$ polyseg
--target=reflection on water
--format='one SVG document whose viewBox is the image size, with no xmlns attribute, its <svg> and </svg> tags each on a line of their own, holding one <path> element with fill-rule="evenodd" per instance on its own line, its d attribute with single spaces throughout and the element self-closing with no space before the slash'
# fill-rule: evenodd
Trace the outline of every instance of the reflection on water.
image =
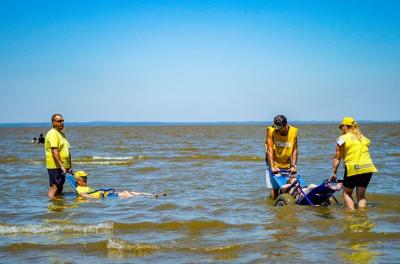
<svg viewBox="0 0 400 264">
<path fill-rule="evenodd" d="M 73 208 L 77 208 L 80 203 L 86 203 L 90 201 L 90 200 L 84 197 L 78 196 L 75 195 L 75 194 L 71 194 L 67 196 L 74 196 L 74 198 L 67 201 L 67 200 L 64 195 L 59 195 L 54 198 L 55 199 L 50 200 L 50 203 L 48 207 L 48 211 L 51 212 L 63 212 L 69 209 Z"/>
<path fill-rule="evenodd" d="M 344 223 L 343 222 L 344 229 L 343 233 L 346 238 L 342 241 L 343 245 L 343 250 L 340 255 L 346 262 L 351 263 L 371 263 L 378 254 L 378 253 L 371 249 L 371 243 L 376 242 L 369 239 L 372 237 L 371 233 L 376 225 L 368 219 L 368 212 L 365 210 L 361 210 L 357 212 L 348 212 L 345 214 Z"/>
</svg>

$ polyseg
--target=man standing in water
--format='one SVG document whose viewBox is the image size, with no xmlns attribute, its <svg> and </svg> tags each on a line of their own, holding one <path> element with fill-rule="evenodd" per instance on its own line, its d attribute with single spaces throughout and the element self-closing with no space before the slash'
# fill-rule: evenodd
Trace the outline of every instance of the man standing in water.
<svg viewBox="0 0 400 264">
<path fill-rule="evenodd" d="M 70 150 L 69 152 L 70 145 L 66 138 L 65 134 L 62 131 L 64 127 L 64 122 L 63 118 L 61 114 L 54 114 L 52 117 L 52 124 L 53 128 L 48 131 L 45 138 L 45 143 L 46 165 L 48 171 L 49 177 L 49 184 L 50 186 L 48 194 L 49 198 L 54 198 L 54 196 L 62 192 L 65 179 L 65 174 L 72 171 Z"/>
<path fill-rule="evenodd" d="M 297 128 L 287 124 L 287 118 L 283 115 L 277 115 L 274 119 L 273 125 L 267 128 L 265 145 L 266 151 L 266 155 L 265 159 L 267 164 L 266 177 L 266 185 L 269 190 L 270 188 L 270 197 L 275 200 L 278 194 L 279 187 L 272 177 L 273 174 L 279 174 L 280 169 L 290 170 L 293 175 L 297 172 L 296 166 L 298 157 L 297 136 Z"/>
</svg>

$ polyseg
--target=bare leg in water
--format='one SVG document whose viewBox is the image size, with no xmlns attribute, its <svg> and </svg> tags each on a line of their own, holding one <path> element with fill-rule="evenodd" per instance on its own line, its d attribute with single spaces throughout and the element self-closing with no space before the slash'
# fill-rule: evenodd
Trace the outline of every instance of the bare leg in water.
<svg viewBox="0 0 400 264">
<path fill-rule="evenodd" d="M 348 209 L 353 210 L 355 209 L 355 204 L 352 197 L 353 189 L 349 189 L 351 188 L 344 187 L 343 192 L 343 197 L 345 205 Z"/>
<path fill-rule="evenodd" d="M 365 208 L 366 206 L 366 196 L 365 198 L 366 189 L 365 187 L 361 187 L 357 186 L 356 189 L 356 195 L 358 203 L 358 207 L 361 208 Z"/>
</svg>

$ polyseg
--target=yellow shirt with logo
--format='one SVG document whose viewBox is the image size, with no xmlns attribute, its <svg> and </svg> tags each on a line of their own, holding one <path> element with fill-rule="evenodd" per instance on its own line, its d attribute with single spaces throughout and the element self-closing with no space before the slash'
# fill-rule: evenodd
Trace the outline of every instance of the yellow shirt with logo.
<svg viewBox="0 0 400 264">
<path fill-rule="evenodd" d="M 367 173 L 378 172 L 374 165 L 370 156 L 369 150 L 370 140 L 364 136 L 362 137 L 361 142 L 357 137 L 351 133 L 347 133 L 337 138 L 337 144 L 340 146 L 344 144 L 344 161 L 347 171 L 347 176 L 352 176 Z"/>
<path fill-rule="evenodd" d="M 292 156 L 295 143 L 297 136 L 297 128 L 289 125 L 289 129 L 287 135 L 282 136 L 276 129 L 271 126 L 267 128 L 269 133 L 272 135 L 273 141 L 273 148 L 274 166 L 281 169 L 289 169 L 291 166 L 291 156 Z M 268 151 L 267 143 L 266 145 L 266 151 Z"/>
<path fill-rule="evenodd" d="M 106 192 L 102 193 L 102 191 L 96 191 L 87 186 L 78 186 L 77 185 L 76 190 L 79 195 L 87 193 L 89 193 L 90 196 L 94 198 L 98 198 L 107 197 L 109 194 L 109 192 Z M 94 192 L 92 193 L 89 192 Z"/>
<path fill-rule="evenodd" d="M 70 153 L 69 151 L 70 145 L 66 138 L 65 134 L 62 132 L 57 131 L 57 130 L 53 128 L 46 133 L 45 142 L 46 164 L 47 169 L 53 169 L 60 168 L 60 167 L 56 162 L 54 159 L 52 152 L 52 148 L 57 148 L 59 151 L 60 156 L 62 163 L 65 168 L 71 168 L 70 157 Z"/>
</svg>

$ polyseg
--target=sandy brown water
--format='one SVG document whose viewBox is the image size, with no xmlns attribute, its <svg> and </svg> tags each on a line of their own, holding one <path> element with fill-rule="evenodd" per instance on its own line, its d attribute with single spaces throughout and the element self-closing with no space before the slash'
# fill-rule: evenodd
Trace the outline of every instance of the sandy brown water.
<svg viewBox="0 0 400 264">
<path fill-rule="evenodd" d="M 217 262 L 236 263 L 317 262 L 340 263 L 400 263 L 400 195 L 399 191 L 400 173 L 398 166 L 400 159 L 400 124 L 361 124 L 363 131 L 371 140 L 371 154 L 379 172 L 374 175 L 368 189 L 368 209 L 349 213 L 340 205 L 325 207 L 296 206 L 277 208 L 266 197 L 264 151 L 265 127 L 258 125 L 113 126 L 98 126 L 69 127 L 67 122 L 65 132 L 72 146 L 73 164 L 75 170 L 82 169 L 90 173 L 89 184 L 94 187 L 111 187 L 121 190 L 156 192 L 165 191 L 169 196 L 159 198 L 139 197 L 127 199 L 110 199 L 88 200 L 77 198 L 69 185 L 65 185 L 66 194 L 52 201 L 47 198 L 48 178 L 45 167 L 43 146 L 30 144 L 30 139 L 49 128 L 0 127 L 0 182 L 3 189 L 0 193 L 0 263 L 80 263 L 149 263 L 210 263 Z M 339 131 L 336 124 L 299 124 L 299 172 L 307 183 L 319 183 L 330 175 L 331 161 Z M 336 197 L 342 201 L 340 192 Z"/>
</svg>

